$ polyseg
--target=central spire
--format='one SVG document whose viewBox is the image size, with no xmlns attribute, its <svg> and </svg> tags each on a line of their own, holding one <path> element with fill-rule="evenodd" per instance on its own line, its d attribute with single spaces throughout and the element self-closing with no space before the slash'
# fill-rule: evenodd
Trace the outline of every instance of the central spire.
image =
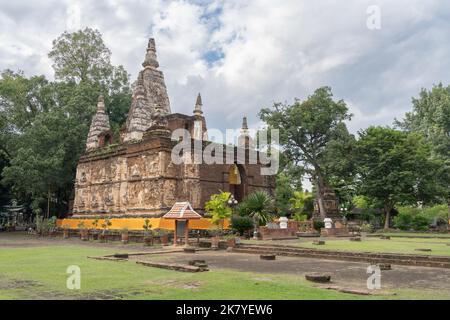
<svg viewBox="0 0 450 320">
<path fill-rule="evenodd" d="M 147 50 L 144 62 L 142 64 L 143 67 L 151 67 L 155 68 L 155 69 L 159 67 L 159 64 L 157 60 L 156 49 L 155 41 L 154 38 L 150 38 L 148 43 Z"/>
<path fill-rule="evenodd" d="M 199 92 L 196 101 L 195 107 L 193 113 L 197 116 L 201 116 L 203 114 L 202 107 L 202 100 L 201 95 Z"/>
<path fill-rule="evenodd" d="M 156 116 L 160 118 L 165 116 L 171 113 L 169 97 L 168 96 L 163 73 L 158 69 L 159 65 L 157 59 L 155 42 L 154 38 L 150 38 L 147 46 L 145 58 L 142 66 L 145 68 L 139 72 L 136 86 L 133 92 L 132 104 L 127 119 L 124 141 L 137 140 L 141 140 L 145 132 L 152 126 L 153 120 Z"/>
</svg>

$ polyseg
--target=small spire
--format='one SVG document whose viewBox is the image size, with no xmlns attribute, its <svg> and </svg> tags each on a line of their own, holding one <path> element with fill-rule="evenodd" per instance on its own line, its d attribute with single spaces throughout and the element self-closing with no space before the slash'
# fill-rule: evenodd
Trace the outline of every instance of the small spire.
<svg viewBox="0 0 450 320">
<path fill-rule="evenodd" d="M 193 112 L 194 112 L 194 116 L 195 115 L 201 116 L 203 114 L 202 107 L 202 100 L 201 95 L 199 92 L 196 101 L 195 108 Z"/>
<path fill-rule="evenodd" d="M 245 116 L 243 117 L 242 128 L 244 130 L 248 130 L 247 116 L 246 118 Z"/>
<path fill-rule="evenodd" d="M 159 67 L 159 64 L 157 60 L 156 51 L 156 47 L 154 38 L 150 38 L 148 44 L 147 50 L 144 62 L 142 64 L 143 67 L 151 67 L 155 68 L 155 69 Z"/>
<path fill-rule="evenodd" d="M 98 99 L 97 108 L 97 113 L 105 113 L 105 108 L 104 97 L 103 95 L 99 95 Z"/>
</svg>

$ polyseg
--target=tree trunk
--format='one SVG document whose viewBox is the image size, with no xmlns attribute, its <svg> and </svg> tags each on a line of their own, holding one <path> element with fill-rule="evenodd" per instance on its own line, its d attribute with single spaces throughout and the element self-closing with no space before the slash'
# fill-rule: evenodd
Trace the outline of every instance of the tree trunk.
<svg viewBox="0 0 450 320">
<path fill-rule="evenodd" d="M 47 220 L 50 216 L 50 188 L 49 186 L 48 190 L 47 209 Z"/>
<path fill-rule="evenodd" d="M 391 208 L 389 206 L 385 206 L 384 208 L 385 214 L 385 220 L 384 229 L 389 229 L 390 225 L 390 216 Z"/>
<path fill-rule="evenodd" d="M 327 217 L 327 213 L 325 207 L 323 199 L 324 189 L 324 183 L 323 178 L 320 173 L 318 173 L 316 174 L 317 180 L 316 178 L 317 198 L 317 202 L 318 204 L 320 217 L 324 219 L 325 218 Z"/>
</svg>

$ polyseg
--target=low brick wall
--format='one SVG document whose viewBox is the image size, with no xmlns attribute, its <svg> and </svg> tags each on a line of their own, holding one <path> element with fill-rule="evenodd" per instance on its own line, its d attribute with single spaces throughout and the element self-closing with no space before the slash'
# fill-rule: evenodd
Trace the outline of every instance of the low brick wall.
<svg viewBox="0 0 450 320">
<path fill-rule="evenodd" d="M 321 236 L 349 236 L 349 232 L 348 229 L 344 227 L 345 228 L 333 228 L 329 229 L 323 228 L 321 230 Z"/>
<path fill-rule="evenodd" d="M 260 235 L 263 240 L 277 239 L 292 238 L 297 238 L 296 232 L 297 234 L 298 229 L 293 228 L 281 229 L 277 229 L 265 227 L 260 227 L 259 230 Z"/>
</svg>

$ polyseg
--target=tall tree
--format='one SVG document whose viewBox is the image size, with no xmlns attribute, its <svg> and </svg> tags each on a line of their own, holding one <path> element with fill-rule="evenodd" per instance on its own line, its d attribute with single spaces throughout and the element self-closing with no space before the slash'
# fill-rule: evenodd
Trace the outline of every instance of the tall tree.
<svg viewBox="0 0 450 320">
<path fill-rule="evenodd" d="M 396 121 L 397 126 L 409 132 L 415 132 L 423 135 L 431 147 L 431 161 L 437 163 L 435 172 L 428 171 L 440 179 L 440 183 L 433 187 L 441 187 L 441 190 L 429 190 L 432 192 L 443 195 L 441 202 L 447 201 L 450 211 L 450 86 L 444 86 L 440 83 L 430 90 L 422 89 L 418 98 L 413 98 L 412 101 L 413 108 L 411 112 L 406 113 L 404 121 Z"/>
<path fill-rule="evenodd" d="M 65 32 L 53 41 L 53 47 L 49 54 L 49 58 L 53 60 L 53 66 L 55 73 L 55 78 L 67 85 L 69 90 L 73 90 L 72 87 L 79 84 L 78 91 L 91 91 L 86 95 L 89 99 L 94 98 L 90 101 L 94 106 L 98 95 L 103 94 L 113 129 L 118 130 L 120 126 L 126 119 L 127 114 L 131 101 L 131 93 L 129 75 L 122 65 L 116 66 L 112 65 L 111 60 L 111 52 L 106 46 L 99 31 L 88 28 L 73 33 Z M 95 98 L 91 92 L 95 92 Z"/>
<path fill-rule="evenodd" d="M 421 132 L 432 145 L 432 151 L 441 156 L 450 159 L 450 86 L 445 87 L 441 83 L 430 90 L 422 89 L 418 98 L 412 98 L 413 111 L 406 113 L 404 121 L 396 121 L 396 124 L 407 131 Z"/>
<path fill-rule="evenodd" d="M 370 127 L 363 131 L 359 132 L 360 137 L 357 143 L 356 151 L 359 156 L 355 158 L 357 169 L 359 186 L 358 190 L 360 195 L 368 197 L 383 207 L 385 214 L 385 228 L 389 228 L 390 214 L 397 204 L 415 204 L 420 201 L 428 201 L 435 193 L 428 190 L 438 182 L 435 176 L 431 174 L 436 164 L 429 160 L 430 150 L 429 146 L 420 135 L 413 133 L 408 133 L 385 127 Z"/>
<path fill-rule="evenodd" d="M 2 171 L 3 185 L 9 187 L 21 203 L 31 203 L 33 210 L 60 214 L 66 212 L 73 184 L 77 162 L 85 147 L 86 138 L 92 116 L 95 112 L 97 99 L 100 94 L 104 94 L 113 129 L 117 130 L 124 121 L 131 102 L 131 94 L 128 75 L 122 66 L 113 66 L 110 61 L 110 52 L 104 44 L 100 32 L 88 28 L 74 33 L 64 33 L 54 41 L 54 46 L 49 55 L 54 61 L 56 82 L 50 82 L 43 76 L 34 76 L 28 79 L 20 72 L 4 71 L 0 79 L 0 152 L 6 156 L 8 161 Z"/>
<path fill-rule="evenodd" d="M 306 173 L 310 175 L 316 186 L 316 196 L 322 217 L 326 216 L 326 210 L 323 198 L 327 182 L 324 170 L 325 161 L 324 158 L 326 149 L 330 142 L 340 139 L 349 134 L 344 121 L 350 120 L 351 116 L 344 101 L 334 101 L 330 87 L 323 87 L 318 89 L 304 101 L 296 100 L 293 105 L 289 105 L 277 103 L 271 108 L 265 108 L 261 110 L 260 115 L 261 119 L 267 123 L 270 128 L 279 130 L 280 134 L 280 144 L 283 146 L 286 156 L 295 164 L 303 167 Z"/>
</svg>

